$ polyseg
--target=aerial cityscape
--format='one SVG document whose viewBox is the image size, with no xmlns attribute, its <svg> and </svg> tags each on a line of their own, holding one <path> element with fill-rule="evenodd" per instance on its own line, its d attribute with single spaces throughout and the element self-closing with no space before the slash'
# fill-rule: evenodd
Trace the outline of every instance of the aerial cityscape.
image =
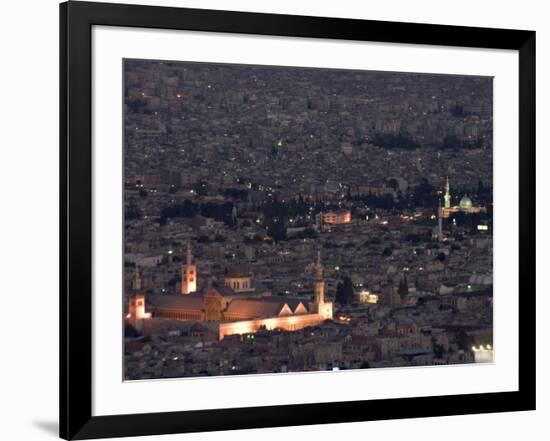
<svg viewBox="0 0 550 441">
<path fill-rule="evenodd" d="M 493 154 L 493 81 L 492 77 L 126 59 L 124 65 L 124 380 L 358 369 L 493 362 Z"/>
</svg>

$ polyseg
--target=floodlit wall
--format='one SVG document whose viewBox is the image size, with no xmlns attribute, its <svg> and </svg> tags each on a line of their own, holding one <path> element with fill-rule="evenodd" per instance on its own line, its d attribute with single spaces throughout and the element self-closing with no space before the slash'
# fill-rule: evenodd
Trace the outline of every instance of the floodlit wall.
<svg viewBox="0 0 550 441">
<path fill-rule="evenodd" d="M 304 314 L 282 317 L 276 317 L 260 319 L 248 320 L 232 322 L 220 323 L 219 334 L 220 341 L 227 335 L 239 334 L 254 333 L 264 327 L 268 330 L 279 328 L 289 331 L 294 331 L 302 329 L 309 326 L 315 326 L 320 324 L 326 319 L 318 314 Z"/>
</svg>

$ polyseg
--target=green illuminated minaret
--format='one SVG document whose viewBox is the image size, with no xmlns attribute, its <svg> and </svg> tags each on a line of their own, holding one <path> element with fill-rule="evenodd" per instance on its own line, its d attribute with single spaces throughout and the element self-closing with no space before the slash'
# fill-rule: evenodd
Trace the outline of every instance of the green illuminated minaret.
<svg viewBox="0 0 550 441">
<path fill-rule="evenodd" d="M 278 156 L 280 150 L 282 149 L 283 145 L 283 140 L 284 139 L 280 138 L 272 145 L 271 150 L 271 156 L 275 158 Z"/>
<path fill-rule="evenodd" d="M 450 188 L 449 179 L 447 175 L 445 188 L 444 203 L 444 208 L 448 209 L 449 208 L 451 207 L 451 199 Z"/>
</svg>

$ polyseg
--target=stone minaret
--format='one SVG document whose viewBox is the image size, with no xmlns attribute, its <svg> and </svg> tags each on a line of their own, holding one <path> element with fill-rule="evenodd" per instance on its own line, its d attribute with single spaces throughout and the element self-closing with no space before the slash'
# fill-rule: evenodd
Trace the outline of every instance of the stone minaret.
<svg viewBox="0 0 550 441">
<path fill-rule="evenodd" d="M 315 304 L 316 312 L 322 312 L 325 301 L 324 303 L 324 293 L 325 285 L 323 275 L 323 267 L 321 263 L 320 252 L 319 250 L 317 253 L 317 261 L 315 267 L 315 281 L 314 285 L 315 297 Z"/>
<path fill-rule="evenodd" d="M 129 298 L 129 303 L 128 312 L 126 318 L 130 324 L 136 328 L 136 330 L 141 331 L 144 324 L 143 320 L 147 319 L 151 317 L 151 313 L 145 312 L 145 295 L 142 291 L 142 283 L 139 270 L 136 266 L 136 270 L 132 286 L 134 293 Z"/>
<path fill-rule="evenodd" d="M 132 287 L 133 291 L 141 291 L 142 287 L 142 282 L 140 273 L 139 269 L 136 264 L 136 266 L 134 278 L 132 282 Z"/>
<path fill-rule="evenodd" d="M 448 176 L 447 175 L 445 188 L 444 203 L 444 208 L 446 208 L 447 209 L 451 207 L 451 202 L 450 185 Z"/>
<path fill-rule="evenodd" d="M 438 210 L 438 231 L 437 235 L 438 237 L 438 241 L 441 242 L 443 241 L 443 236 L 442 223 L 443 213 L 441 205 L 441 201 L 439 199 Z"/>
<path fill-rule="evenodd" d="M 191 244 L 188 240 L 187 247 L 187 253 L 186 264 L 182 267 L 181 282 L 181 294 L 189 294 L 197 291 L 197 276 L 196 265 L 192 263 L 192 255 Z"/>
</svg>

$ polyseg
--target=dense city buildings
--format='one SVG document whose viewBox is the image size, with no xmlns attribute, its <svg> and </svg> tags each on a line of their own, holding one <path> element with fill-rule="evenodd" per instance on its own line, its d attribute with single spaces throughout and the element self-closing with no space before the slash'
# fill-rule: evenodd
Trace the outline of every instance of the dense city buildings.
<svg viewBox="0 0 550 441">
<path fill-rule="evenodd" d="M 125 380 L 141 379 L 491 362 L 493 353 L 492 208 L 492 78 L 482 77 L 138 60 L 124 60 L 125 231 Z"/>
</svg>

